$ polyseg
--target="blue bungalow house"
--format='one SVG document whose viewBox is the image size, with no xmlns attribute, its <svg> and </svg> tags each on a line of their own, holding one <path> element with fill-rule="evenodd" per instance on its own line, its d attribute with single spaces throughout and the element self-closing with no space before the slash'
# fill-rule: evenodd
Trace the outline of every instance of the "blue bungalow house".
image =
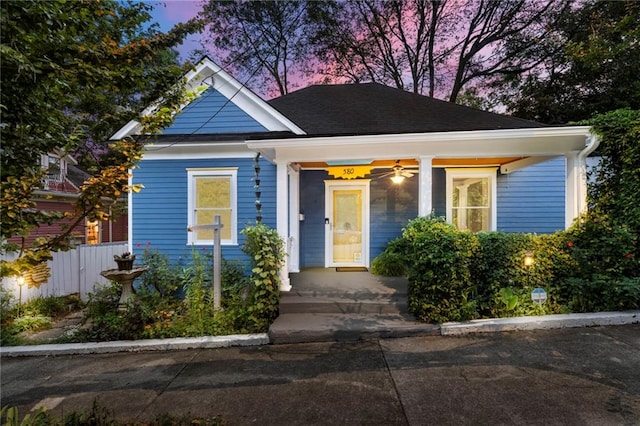
<svg viewBox="0 0 640 426">
<path fill-rule="evenodd" d="M 585 160 L 599 142 L 584 126 L 551 127 L 535 122 L 473 109 L 373 83 L 312 86 L 266 102 L 206 57 L 186 77 L 191 87 L 206 87 L 201 96 L 184 107 L 170 127 L 148 144 L 139 168 L 133 171 L 132 183 L 145 185 L 141 193 L 129 194 L 129 242 L 132 251 L 148 242 L 174 259 L 196 249 L 211 247 L 212 231 L 187 232 L 190 226 L 212 223 L 214 215 L 222 216 L 223 256 L 228 259 L 243 259 L 241 228 L 256 220 L 256 197 L 259 192 L 263 222 L 275 228 L 285 240 L 288 256 L 282 272 L 282 290 L 290 289 L 288 275 L 306 267 L 367 266 L 413 217 L 432 214 L 444 216 L 462 230 L 548 233 L 569 226 L 585 206 L 586 191 Z M 114 135 L 115 139 L 138 133 L 140 124 L 132 121 Z M 255 160 L 258 154 L 259 175 L 256 182 Z"/>
</svg>

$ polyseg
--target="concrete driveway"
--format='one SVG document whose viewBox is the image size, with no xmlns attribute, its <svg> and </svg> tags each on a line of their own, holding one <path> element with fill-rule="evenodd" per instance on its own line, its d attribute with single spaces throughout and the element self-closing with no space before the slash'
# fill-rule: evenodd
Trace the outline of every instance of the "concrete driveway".
<svg viewBox="0 0 640 426">
<path fill-rule="evenodd" d="M 2 358 L 1 405 L 19 406 L 21 415 L 38 406 L 47 406 L 56 415 L 90 408 L 95 399 L 121 420 L 144 421 L 165 413 L 203 418 L 219 416 L 231 425 L 358 425 L 635 425 L 640 424 L 640 325 L 485 334 L 460 337 L 431 336 L 351 342 L 327 342 L 235 348 L 44 357 Z"/>
</svg>

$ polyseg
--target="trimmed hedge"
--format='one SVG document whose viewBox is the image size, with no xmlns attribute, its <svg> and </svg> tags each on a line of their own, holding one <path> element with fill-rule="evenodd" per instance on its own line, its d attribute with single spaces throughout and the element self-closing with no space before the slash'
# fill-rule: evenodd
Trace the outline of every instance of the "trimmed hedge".
<svg viewBox="0 0 640 426">
<path fill-rule="evenodd" d="M 440 218 L 421 217 L 412 221 L 405 227 L 401 238 L 392 242 L 386 251 L 374 261 L 373 272 L 386 274 L 402 271 L 409 281 L 408 308 L 418 319 L 428 322 L 460 321 L 480 318 L 629 309 L 638 309 L 640 305 L 640 266 L 633 253 L 637 237 L 631 231 L 613 226 L 602 218 L 585 217 L 583 221 L 568 230 L 548 235 L 541 235 L 492 232 L 474 234 L 467 231 L 460 231 Z M 544 288 L 548 296 L 546 303 L 539 305 L 531 300 L 531 291 L 535 288 Z M 535 254 L 533 266 L 524 266 L 524 257 L 527 252 Z"/>
</svg>

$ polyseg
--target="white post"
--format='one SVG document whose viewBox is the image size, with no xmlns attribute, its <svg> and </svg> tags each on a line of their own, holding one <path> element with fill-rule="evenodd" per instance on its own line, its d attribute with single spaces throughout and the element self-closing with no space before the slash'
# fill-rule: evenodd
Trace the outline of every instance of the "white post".
<svg viewBox="0 0 640 426">
<path fill-rule="evenodd" d="M 566 162 L 566 173 L 565 208 L 565 228 L 569 228 L 575 219 L 580 214 L 579 209 L 580 183 L 580 169 L 578 157 L 578 151 L 565 154 Z"/>
<path fill-rule="evenodd" d="M 203 230 L 213 230 L 213 248 L 212 271 L 214 291 L 214 308 L 218 310 L 221 306 L 221 270 L 222 266 L 221 245 L 221 229 L 224 226 L 221 222 L 219 215 L 214 215 L 214 223 L 210 225 L 197 225 L 188 227 L 188 232 L 195 232 Z"/>
<path fill-rule="evenodd" d="M 433 156 L 420 156 L 419 159 L 419 199 L 418 216 L 427 216 L 431 214 L 433 209 L 432 192 L 433 192 L 432 185 L 432 164 Z"/>
<path fill-rule="evenodd" d="M 276 173 L 276 212 L 277 232 L 283 240 L 285 245 L 285 253 L 288 253 L 289 244 L 288 240 L 289 232 L 288 227 L 289 223 L 288 190 L 288 170 L 287 163 L 276 160 L 276 164 L 277 168 Z M 290 291 L 291 288 L 288 271 L 288 259 L 286 255 L 280 273 L 281 291 Z"/>
<path fill-rule="evenodd" d="M 299 188 L 299 177 L 300 179 L 299 169 L 289 166 L 288 170 L 289 172 L 289 228 L 290 236 L 288 240 L 289 244 L 289 263 L 288 268 L 289 272 L 299 272 L 299 232 L 300 228 L 299 217 L 300 211 Z"/>
<path fill-rule="evenodd" d="M 222 266 L 221 247 L 221 228 L 222 228 L 220 215 L 215 215 L 214 220 L 213 235 L 214 233 L 213 248 L 213 275 L 214 297 L 214 309 L 219 310 L 221 307 L 221 270 Z"/>
</svg>

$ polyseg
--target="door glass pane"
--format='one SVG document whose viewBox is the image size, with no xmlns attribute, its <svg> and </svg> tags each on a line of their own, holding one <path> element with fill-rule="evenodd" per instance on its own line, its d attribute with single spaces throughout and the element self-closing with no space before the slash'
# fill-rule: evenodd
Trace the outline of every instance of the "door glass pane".
<svg viewBox="0 0 640 426">
<path fill-rule="evenodd" d="M 360 263 L 363 261 L 362 254 L 362 190 L 333 190 L 333 261 L 336 263 Z"/>
<path fill-rule="evenodd" d="M 488 231 L 490 224 L 490 217 L 491 213 L 490 208 L 490 186 L 489 178 L 481 178 L 465 177 L 465 178 L 453 178 L 453 195 L 452 193 L 453 204 L 452 208 L 453 222 L 458 228 L 462 230 L 469 230 L 473 232 Z"/>
</svg>

